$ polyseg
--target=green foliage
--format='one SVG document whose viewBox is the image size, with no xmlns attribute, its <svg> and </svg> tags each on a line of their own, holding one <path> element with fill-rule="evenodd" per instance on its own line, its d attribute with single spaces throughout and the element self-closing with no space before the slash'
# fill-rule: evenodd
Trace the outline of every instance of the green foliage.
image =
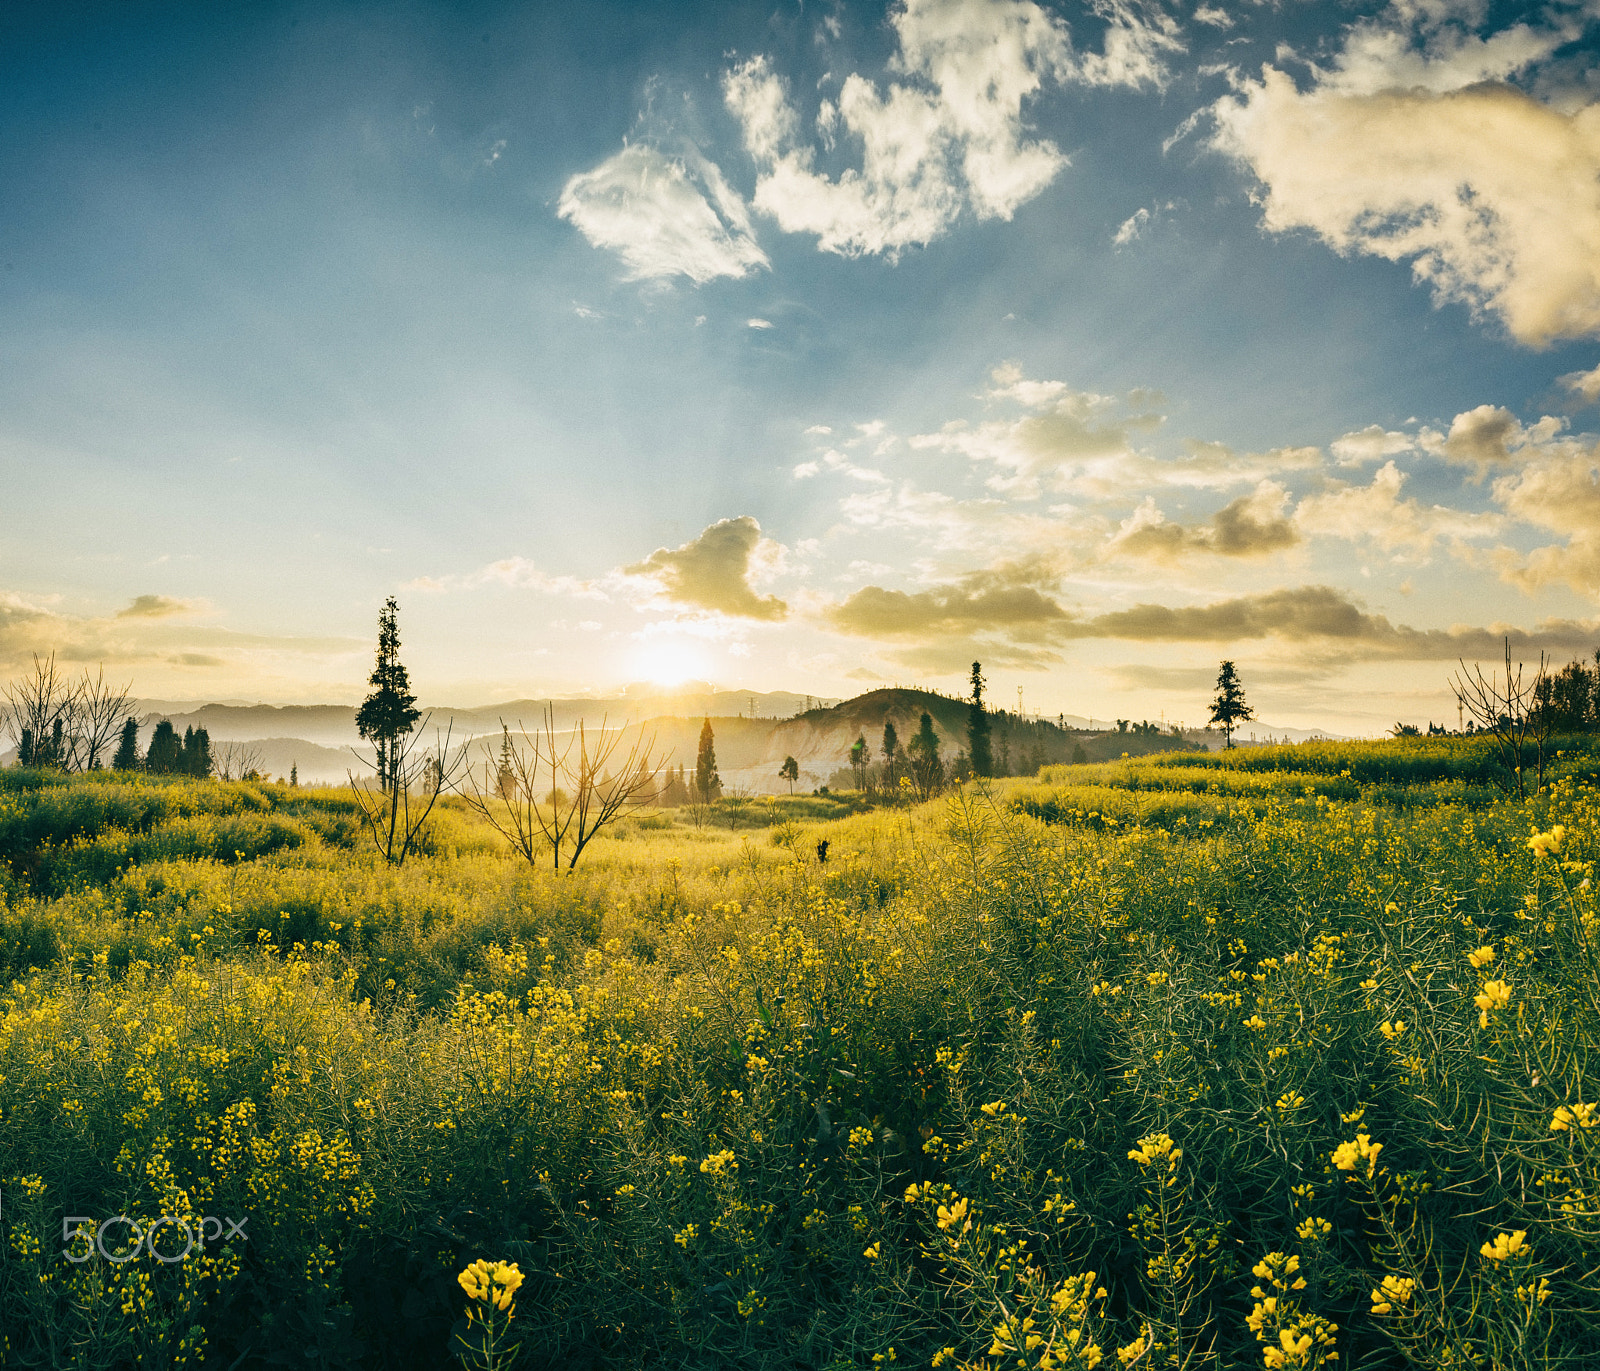
<svg viewBox="0 0 1600 1371">
<path fill-rule="evenodd" d="M 397 870 L 352 846 L 348 793 L 139 776 L 1 772 L 0 1035 L 0 1333 L 8 1366 L 261 1365 L 441 1367 L 469 1330 L 458 1272 L 476 1260 L 517 1263 L 517 1366 L 1118 1368 L 1178 1358 L 1215 1366 L 1307 1365 L 1331 1351 L 1348 1366 L 1580 1365 L 1600 1354 L 1593 1252 L 1600 1243 L 1600 916 L 1591 884 L 1600 822 L 1584 754 L 1536 801 L 1496 800 L 1460 739 L 1154 757 L 963 789 L 921 807 L 853 813 L 829 796 L 761 801 L 735 831 L 645 812 L 619 823 L 578 872 L 529 870 L 463 805 L 441 803 L 423 856 Z M 215 1235 L 180 1262 L 65 1260 L 63 1219 L 202 1217 L 248 1217 L 247 1241 Z"/>
</svg>

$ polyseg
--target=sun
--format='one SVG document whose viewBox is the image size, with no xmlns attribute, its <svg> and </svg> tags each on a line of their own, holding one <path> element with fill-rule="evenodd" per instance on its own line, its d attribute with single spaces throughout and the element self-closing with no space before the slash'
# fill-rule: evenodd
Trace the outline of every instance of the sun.
<svg viewBox="0 0 1600 1371">
<path fill-rule="evenodd" d="M 693 645 L 677 641 L 656 641 L 642 645 L 635 657 L 636 669 L 643 678 L 659 686 L 673 686 L 690 679 L 697 679 L 704 674 L 705 664 L 700 654 Z"/>
</svg>

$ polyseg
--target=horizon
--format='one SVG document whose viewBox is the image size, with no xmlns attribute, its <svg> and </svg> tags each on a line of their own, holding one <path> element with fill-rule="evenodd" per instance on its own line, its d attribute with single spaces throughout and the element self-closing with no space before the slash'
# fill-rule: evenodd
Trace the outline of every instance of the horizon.
<svg viewBox="0 0 1600 1371">
<path fill-rule="evenodd" d="M 229 12 L 182 3 L 21 7 L 0 20 L 0 167 L 11 211 L 0 244 L 0 456 L 10 517 L 0 557 L 0 675 L 18 675 L 35 651 L 127 681 L 138 698 L 345 706 L 363 697 L 384 596 L 399 597 L 402 656 L 420 698 L 587 699 L 694 678 L 737 692 L 846 698 L 909 678 L 958 697 L 969 662 L 983 661 L 993 707 L 1047 716 L 1203 720 L 1220 659 L 1235 660 L 1262 726 L 1362 736 L 1453 718 L 1456 662 L 1588 658 L 1600 644 L 1600 150 L 1600 12 L 1575 2 L 1524 12 L 1455 1 L 1325 8 L 978 0 L 686 5 L 665 28 L 650 7 L 610 0 L 563 7 L 305 0 Z"/>
</svg>

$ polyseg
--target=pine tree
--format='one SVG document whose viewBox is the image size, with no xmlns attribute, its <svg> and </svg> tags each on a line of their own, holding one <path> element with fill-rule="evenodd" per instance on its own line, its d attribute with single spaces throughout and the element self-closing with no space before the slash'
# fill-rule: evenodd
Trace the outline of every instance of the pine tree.
<svg viewBox="0 0 1600 1371">
<path fill-rule="evenodd" d="M 496 790 L 501 799 L 509 801 L 516 796 L 517 782 L 514 764 L 514 756 L 508 728 L 503 724 L 503 738 L 497 767 Z"/>
<path fill-rule="evenodd" d="M 980 662 L 974 661 L 970 673 L 971 691 L 968 709 L 968 750 L 972 774 L 981 777 L 991 777 L 994 773 L 990 736 L 990 721 L 983 703 L 984 680 Z"/>
<path fill-rule="evenodd" d="M 379 633 L 375 668 L 368 682 L 374 689 L 357 711 L 356 724 L 359 735 L 374 745 L 379 785 L 389 789 L 399 785 L 400 740 L 412 732 L 420 715 L 410 688 L 408 670 L 399 662 L 400 639 L 397 624 L 398 602 L 390 595 L 379 614 Z"/>
<path fill-rule="evenodd" d="M 914 781 L 923 798 L 927 799 L 941 787 L 943 782 L 943 766 L 939 754 L 939 742 L 929 713 L 922 712 L 919 731 L 907 748 Z"/>
<path fill-rule="evenodd" d="M 858 734 L 858 738 L 852 745 L 848 753 L 849 762 L 855 777 L 855 788 L 859 791 L 866 790 L 866 773 L 870 760 L 870 753 L 863 734 Z"/>
<path fill-rule="evenodd" d="M 212 774 L 214 763 L 207 730 L 201 726 L 191 730 L 186 728 L 183 744 L 182 773 L 202 779 L 208 778 Z"/>
<path fill-rule="evenodd" d="M 292 761 L 291 766 L 291 771 L 289 777 L 289 785 L 292 787 L 298 787 L 298 783 L 297 762 Z"/>
<path fill-rule="evenodd" d="M 23 727 L 20 734 L 18 745 L 17 765 L 23 767 L 33 767 L 36 749 L 33 729 L 27 727 Z"/>
<path fill-rule="evenodd" d="M 780 778 L 789 782 L 790 794 L 793 794 L 794 783 L 798 780 L 799 774 L 798 764 L 794 756 L 787 756 L 778 774 Z"/>
<path fill-rule="evenodd" d="M 699 740 L 696 769 L 694 775 L 694 792 L 696 800 L 702 803 L 709 803 L 721 795 L 721 782 L 717 770 L 713 731 L 708 716 L 704 722 Z"/>
<path fill-rule="evenodd" d="M 136 720 L 130 717 L 124 721 L 117 750 L 112 761 L 112 769 L 119 771 L 134 771 L 139 769 L 141 764 L 138 748 L 138 726 Z"/>
<path fill-rule="evenodd" d="M 146 756 L 145 766 L 148 771 L 157 774 L 173 774 L 181 771 L 182 755 L 182 743 L 169 719 L 162 719 L 156 724 Z"/>
<path fill-rule="evenodd" d="M 1225 659 L 1221 662 L 1217 686 L 1217 693 L 1212 706 L 1209 722 L 1222 725 L 1226 748 L 1232 748 L 1231 736 L 1238 724 L 1255 717 L 1253 711 L 1246 702 L 1243 688 L 1233 662 Z"/>
<path fill-rule="evenodd" d="M 901 751 L 897 733 L 891 719 L 886 719 L 882 736 L 881 751 L 884 761 L 884 784 L 886 789 L 893 793 L 897 785 Z"/>
</svg>

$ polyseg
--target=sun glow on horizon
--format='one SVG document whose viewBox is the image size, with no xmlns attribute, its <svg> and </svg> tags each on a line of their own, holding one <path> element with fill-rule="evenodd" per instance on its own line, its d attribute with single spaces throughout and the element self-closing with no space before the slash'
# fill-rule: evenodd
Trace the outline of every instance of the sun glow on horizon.
<svg viewBox="0 0 1600 1371">
<path fill-rule="evenodd" d="M 687 681 L 706 677 L 708 665 L 702 653 L 691 644 L 680 641 L 656 640 L 641 646 L 634 657 L 637 674 L 657 686 L 675 686 Z"/>
</svg>

